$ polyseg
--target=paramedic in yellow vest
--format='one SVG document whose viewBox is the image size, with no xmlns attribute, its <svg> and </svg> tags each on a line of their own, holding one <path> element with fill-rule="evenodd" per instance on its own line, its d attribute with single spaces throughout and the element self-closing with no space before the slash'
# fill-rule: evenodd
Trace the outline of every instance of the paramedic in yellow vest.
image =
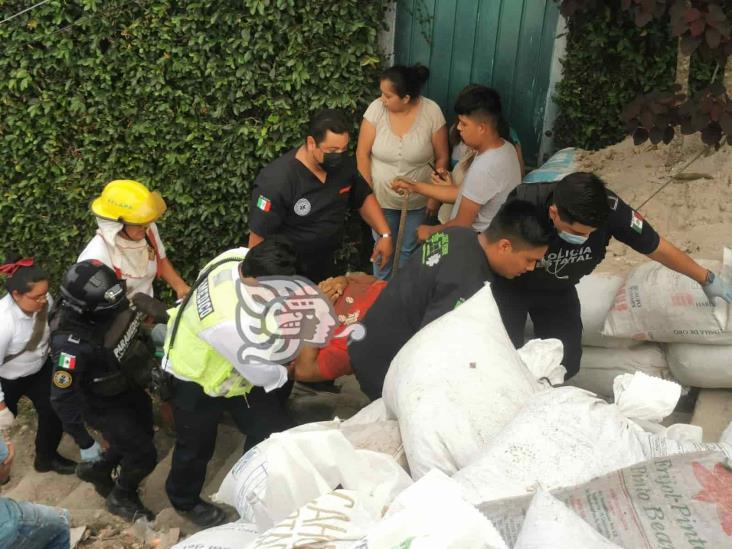
<svg viewBox="0 0 732 549">
<path fill-rule="evenodd" d="M 275 432 L 293 427 L 284 405 L 292 388 L 286 367 L 276 363 L 244 364 L 238 355 L 244 343 L 237 327 L 237 281 L 256 286 L 254 277 L 269 276 L 291 277 L 296 272 L 296 255 L 293 245 L 282 236 L 271 236 L 249 250 L 243 247 L 224 252 L 204 267 L 189 297 L 177 308 L 170 311 L 165 347 L 164 368 L 173 376 L 174 396 L 172 400 L 176 434 L 171 470 L 166 483 L 167 496 L 178 513 L 202 527 L 210 527 L 226 521 L 225 511 L 201 499 L 200 492 L 205 480 L 207 464 L 214 452 L 218 423 L 224 411 L 228 411 L 241 432 L 247 435 L 244 452 Z"/>
<path fill-rule="evenodd" d="M 95 235 L 81 253 L 77 261 L 96 259 L 113 269 L 118 278 L 124 280 L 128 298 L 139 292 L 153 297 L 153 282 L 156 277 L 164 280 L 173 290 L 179 299 L 184 297 L 190 289 L 178 273 L 167 256 L 155 222 L 164 214 L 167 208 L 159 192 L 152 192 L 142 183 L 131 180 L 114 180 L 107 184 L 99 197 L 92 201 L 91 210 L 96 217 L 98 228 Z"/>
</svg>

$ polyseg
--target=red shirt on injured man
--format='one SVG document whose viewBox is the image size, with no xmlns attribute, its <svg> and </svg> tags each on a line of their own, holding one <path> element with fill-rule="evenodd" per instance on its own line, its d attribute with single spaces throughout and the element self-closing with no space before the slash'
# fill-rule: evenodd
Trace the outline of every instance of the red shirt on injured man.
<svg viewBox="0 0 732 549">
<path fill-rule="evenodd" d="M 386 286 L 386 282 L 365 274 L 356 274 L 326 279 L 320 285 L 321 290 L 334 302 L 334 307 L 339 323 L 335 332 L 336 336 L 343 332 L 347 327 L 361 320 Z M 316 381 L 331 380 L 352 373 L 350 362 L 347 350 L 348 337 L 333 337 L 325 348 L 305 347 L 294 361 L 294 378 L 299 381 Z"/>
</svg>

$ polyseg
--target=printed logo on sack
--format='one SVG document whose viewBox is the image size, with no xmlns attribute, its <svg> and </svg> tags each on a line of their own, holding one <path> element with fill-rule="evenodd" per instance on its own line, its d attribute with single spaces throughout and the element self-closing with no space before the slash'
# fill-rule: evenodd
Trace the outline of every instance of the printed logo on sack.
<svg viewBox="0 0 732 549">
<path fill-rule="evenodd" d="M 259 277 L 254 285 L 238 280 L 236 284 L 238 303 L 236 311 L 236 326 L 243 343 L 236 354 L 241 364 L 287 364 L 295 359 L 305 344 L 317 347 L 325 347 L 334 338 L 348 337 L 352 340 L 361 340 L 365 335 L 365 327 L 359 323 L 351 324 L 338 334 L 334 335 L 338 320 L 332 304 L 316 285 L 305 278 L 296 276 L 292 277 Z"/>
<path fill-rule="evenodd" d="M 698 462 L 692 462 L 693 472 L 702 489 L 699 493 L 692 498 L 694 500 L 709 503 L 716 506 L 717 514 L 721 526 L 723 530 L 728 536 L 732 536 L 732 500 L 729 494 L 732 489 L 732 472 L 721 463 L 716 463 L 712 470 L 708 469 L 702 464 Z"/>
<path fill-rule="evenodd" d="M 294 207 L 294 211 L 297 215 L 301 216 L 305 216 L 309 214 L 311 210 L 311 204 L 306 198 L 301 198 L 295 203 Z"/>
</svg>

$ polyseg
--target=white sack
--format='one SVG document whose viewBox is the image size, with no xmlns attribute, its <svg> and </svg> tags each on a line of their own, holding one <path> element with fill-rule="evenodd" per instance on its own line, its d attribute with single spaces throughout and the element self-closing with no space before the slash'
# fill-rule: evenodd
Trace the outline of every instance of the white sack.
<svg viewBox="0 0 732 549">
<path fill-rule="evenodd" d="M 685 385 L 703 388 L 732 388 L 732 345 L 710 345 L 686 343 L 668 344 L 667 351 L 667 359 L 670 370 L 678 381 Z"/>
<path fill-rule="evenodd" d="M 260 530 L 269 528 L 312 500 L 339 487 L 356 491 L 369 499 L 375 508 L 385 507 L 398 493 L 411 484 L 411 479 L 392 457 L 382 453 L 355 449 L 340 430 L 326 430 L 276 433 L 246 453 L 228 473 L 219 490 L 213 497 L 214 501 L 225 503 L 235 507 L 244 520 L 255 523 Z"/>
<path fill-rule="evenodd" d="M 592 480 L 585 484 L 557 490 L 551 493 L 608 540 L 626 549 L 715 548 L 729 548 L 732 537 L 732 526 L 724 507 L 725 489 L 721 487 L 728 483 L 730 474 L 725 465 L 726 459 L 723 454 L 708 452 L 658 458 Z M 532 496 L 491 502 L 478 507 L 501 533 L 507 544 L 514 546 L 532 498 Z M 576 546 L 571 543 L 565 546 L 572 549 Z"/>
<path fill-rule="evenodd" d="M 343 421 L 343 425 L 347 425 L 366 424 L 395 419 L 394 417 L 390 417 L 382 398 L 379 398 L 363 408 L 354 415 L 348 419 Z"/>
<path fill-rule="evenodd" d="M 652 377 L 640 372 L 633 374 L 624 374 L 615 378 L 613 388 L 614 400 L 623 415 L 628 418 L 653 422 L 660 422 L 673 412 L 681 395 L 681 386 L 675 382 Z"/>
<path fill-rule="evenodd" d="M 669 269 L 656 262 L 648 262 L 636 268 L 629 274 L 623 287 L 618 293 L 604 326 L 603 334 L 616 337 L 629 337 L 633 339 L 662 342 L 724 344 L 732 344 L 732 331 L 728 327 L 729 305 L 719 298 L 713 306 L 709 301 L 701 286 L 696 282 L 685 276 Z M 724 249 L 724 274 L 720 275 L 728 280 L 727 270 L 732 267 L 732 250 Z M 719 273 L 719 262 L 699 262 L 714 271 Z"/>
<path fill-rule="evenodd" d="M 508 549 L 503 540 L 491 523 L 478 510 L 463 499 L 458 485 L 442 473 L 434 469 L 397 497 L 391 505 L 385 517 L 370 530 L 367 539 L 367 549 L 391 549 L 397 547 L 408 547 L 412 549 Z"/>
<path fill-rule="evenodd" d="M 382 513 L 370 506 L 370 501 L 361 494 L 346 490 L 337 490 L 323 495 L 299 508 L 286 518 L 259 536 L 247 549 L 289 549 L 309 547 L 325 547 L 333 549 L 342 549 L 353 548 L 364 536 L 380 517 Z"/>
<path fill-rule="evenodd" d="M 583 346 L 610 348 L 628 348 L 638 344 L 639 342 L 629 338 L 621 338 L 602 335 L 606 318 L 612 307 L 617 293 L 625 281 L 624 277 L 614 275 L 598 274 L 591 274 L 583 277 L 576 287 L 581 307 L 581 318 L 583 326 L 582 341 Z M 527 320 L 526 339 L 532 339 L 537 336 L 530 316 Z"/>
<path fill-rule="evenodd" d="M 625 348 L 638 343 L 630 338 L 620 338 L 608 336 L 602 334 L 605 321 L 615 301 L 616 295 L 623 285 L 625 278 L 621 276 L 616 276 L 597 274 L 591 274 L 583 277 L 576 286 L 581 306 L 581 317 L 583 325 L 582 344 L 588 346 L 612 348 Z"/>
<path fill-rule="evenodd" d="M 239 521 L 226 524 L 200 531 L 174 545 L 172 549 L 240 549 L 248 547 L 259 535 L 256 527 L 252 524 Z"/>
<path fill-rule="evenodd" d="M 613 349 L 597 347 L 583 347 L 580 369 L 577 375 L 570 379 L 567 383 L 609 398 L 613 395 L 613 382 L 618 375 L 627 374 L 632 374 L 639 371 L 651 376 L 666 379 L 671 379 L 671 373 L 668 368 L 665 355 L 660 345 L 655 343 L 643 343 L 633 347 L 622 349 Z"/>
<path fill-rule="evenodd" d="M 529 341 L 522 347 L 518 349 L 518 353 L 522 361 L 534 378 L 540 381 L 547 380 L 551 386 L 563 384 L 566 373 L 566 369 L 560 364 L 563 353 L 563 345 L 560 339 L 551 339 L 533 339 Z"/>
<path fill-rule="evenodd" d="M 489 285 L 487 285 L 462 305 L 429 324 L 412 337 L 395 357 L 385 378 L 383 398 L 387 408 L 398 419 L 404 446 L 412 476 L 416 481 L 434 467 L 449 475 L 471 462 L 514 415 L 528 398 L 543 388 L 526 368 L 507 335 Z M 557 365 L 561 360 L 561 353 L 556 359 Z"/>
<path fill-rule="evenodd" d="M 713 451 L 725 453 L 728 458 L 732 458 L 732 447 L 722 442 L 716 443 L 708 443 L 686 440 L 676 440 L 652 433 L 640 432 L 636 434 L 641 445 L 646 459 L 652 459 L 674 455 L 685 454 L 708 451 Z"/>
<path fill-rule="evenodd" d="M 586 522 L 564 504 L 545 491 L 540 490 L 532 499 L 514 548 L 515 549 L 622 549 L 602 536 Z"/>
<path fill-rule="evenodd" d="M 625 388 L 621 397 L 622 405 L 609 404 L 586 391 L 573 387 L 560 387 L 533 396 L 520 411 L 481 453 L 477 460 L 454 475 L 453 479 L 464 487 L 467 499 L 474 504 L 533 493 L 538 486 L 548 490 L 582 483 L 600 475 L 644 461 L 645 455 L 636 434 L 640 429 L 627 414 L 636 412 L 645 418 L 656 416 L 667 410 L 667 398 L 654 399 L 648 405 L 646 395 L 654 393 L 669 393 L 672 389 L 665 381 L 636 374 L 634 386 Z M 648 407 L 654 402 L 659 402 L 659 410 L 652 411 Z"/>
</svg>

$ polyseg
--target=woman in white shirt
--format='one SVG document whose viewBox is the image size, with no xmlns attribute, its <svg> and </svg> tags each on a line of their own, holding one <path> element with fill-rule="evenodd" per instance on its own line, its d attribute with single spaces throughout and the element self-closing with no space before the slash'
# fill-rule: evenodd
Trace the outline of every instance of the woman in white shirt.
<svg viewBox="0 0 732 549">
<path fill-rule="evenodd" d="M 5 286 L 8 292 L 0 301 L 0 432 L 11 425 L 17 412 L 18 401 L 24 395 L 31 400 L 38 416 L 38 425 L 35 442 L 36 457 L 34 463 L 35 469 L 40 472 L 54 471 L 61 474 L 74 474 L 76 463 L 59 455 L 57 449 L 62 437 L 62 424 L 50 405 L 50 392 L 52 368 L 49 358 L 49 339 L 48 310 L 50 305 L 48 275 L 30 258 L 14 259 L 0 266 L 0 274 L 8 276 Z"/>
<path fill-rule="evenodd" d="M 403 197 L 390 187 L 394 178 L 401 177 L 422 181 L 428 180 L 433 170 L 430 164 L 440 171 L 449 168 L 449 152 L 445 118 L 439 106 L 433 101 L 421 95 L 421 90 L 429 75 L 429 69 L 419 65 L 411 67 L 396 65 L 386 70 L 381 76 L 380 84 L 381 96 L 372 102 L 366 111 L 361 125 L 356 153 L 359 171 L 372 187 L 389 225 L 391 235 L 396 239 L 403 201 Z M 402 248 L 394 254 L 402 265 L 417 247 L 416 229 L 424 220 L 427 206 L 436 211 L 429 211 L 430 215 L 436 215 L 437 202 L 428 204 L 428 199 L 414 193 L 408 200 L 408 211 Z M 382 270 L 374 262 L 374 275 L 385 280 L 391 274 L 391 262 Z M 374 234 L 375 240 L 381 236 Z"/>
<path fill-rule="evenodd" d="M 140 292 L 153 297 L 153 280 L 158 277 L 166 281 L 180 300 L 191 290 L 177 272 L 166 255 L 155 221 L 161 217 L 167 208 L 159 193 L 150 191 L 140 182 L 129 180 L 116 180 L 107 184 L 101 195 L 92 202 L 91 209 L 96 216 L 98 227 L 97 233 L 78 257 L 77 261 L 96 259 L 113 269 L 119 278 L 126 281 L 126 291 L 128 298 Z"/>
</svg>

